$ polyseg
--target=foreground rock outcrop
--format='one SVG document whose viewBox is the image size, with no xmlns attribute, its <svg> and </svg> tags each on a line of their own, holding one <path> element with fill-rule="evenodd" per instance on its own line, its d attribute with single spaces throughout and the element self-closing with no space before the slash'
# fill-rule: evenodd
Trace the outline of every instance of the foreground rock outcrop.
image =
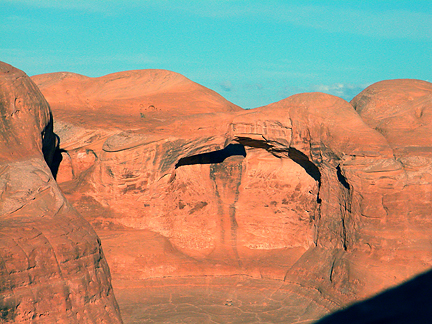
<svg viewBox="0 0 432 324">
<path fill-rule="evenodd" d="M 112 290 L 109 268 L 101 248 L 100 240 L 88 222 L 83 219 L 64 197 L 53 177 L 47 163 L 53 167 L 58 142 L 53 130 L 53 122 L 49 106 L 40 91 L 25 73 L 5 63 L 0 62 L 0 264 L 0 322 L 5 323 L 121 323 L 119 309 Z"/>
<path fill-rule="evenodd" d="M 264 107 L 244 111 L 207 89 L 171 72 L 158 70 L 142 70 L 92 78 L 62 73 L 33 77 L 52 107 L 56 118 L 56 131 L 61 138 L 62 159 L 56 177 L 69 200 L 92 223 L 102 240 L 113 275 L 113 283 L 120 296 L 119 301 L 129 321 L 182 319 L 202 311 L 198 318 L 222 322 L 234 318 L 251 322 L 312 321 L 350 302 L 371 296 L 431 267 L 432 248 L 428 237 L 432 226 L 429 211 L 431 206 L 429 113 L 432 97 L 430 83 L 414 80 L 387 81 L 373 85 L 361 93 L 350 103 L 336 97 L 320 93 L 299 94 Z M 228 290 L 220 276 L 230 276 L 233 285 L 241 288 Z M 159 300 L 167 312 L 164 319 L 151 299 Z M 249 300 L 245 292 L 252 287 L 262 292 Z M 188 287 L 190 294 L 188 301 L 184 301 L 185 290 L 177 287 Z M 153 292 L 152 288 L 165 286 L 166 290 Z M 208 304 L 210 299 L 219 304 L 216 308 Z M 247 311 L 255 314 L 252 319 L 246 316 Z"/>
</svg>

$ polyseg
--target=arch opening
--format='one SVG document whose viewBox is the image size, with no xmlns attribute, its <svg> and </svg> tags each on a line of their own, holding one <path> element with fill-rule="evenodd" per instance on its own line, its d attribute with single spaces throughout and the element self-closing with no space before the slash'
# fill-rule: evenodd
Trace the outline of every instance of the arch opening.
<svg viewBox="0 0 432 324">
<path fill-rule="evenodd" d="M 223 149 L 207 153 L 204 153 L 186 157 L 180 159 L 175 166 L 176 169 L 181 166 L 189 165 L 202 164 L 208 164 L 221 163 L 227 158 L 231 156 L 241 156 L 246 157 L 246 150 L 242 144 L 230 144 Z"/>
</svg>

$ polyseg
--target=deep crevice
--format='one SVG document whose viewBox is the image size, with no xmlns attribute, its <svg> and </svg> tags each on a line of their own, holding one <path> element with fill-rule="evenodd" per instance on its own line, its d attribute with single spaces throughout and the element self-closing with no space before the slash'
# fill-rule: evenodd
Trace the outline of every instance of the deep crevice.
<svg viewBox="0 0 432 324">
<path fill-rule="evenodd" d="M 336 168 L 338 181 L 342 184 L 345 189 L 343 194 L 344 200 L 344 205 L 342 210 L 340 211 L 342 212 L 341 217 L 342 233 L 343 247 L 345 251 L 348 249 L 347 234 L 347 222 L 345 221 L 349 220 L 348 216 L 351 211 L 351 206 L 350 208 L 352 198 L 350 190 L 350 185 L 345 177 L 342 173 L 340 166 L 339 164 Z"/>
<path fill-rule="evenodd" d="M 230 144 L 223 149 L 212 152 L 199 154 L 183 158 L 181 158 L 175 166 L 176 169 L 181 166 L 189 165 L 202 164 L 208 164 L 221 163 L 227 158 L 231 156 L 241 156 L 246 157 L 246 150 L 242 144 Z"/>
<path fill-rule="evenodd" d="M 52 114 L 50 114 L 50 120 L 48 124 L 46 125 L 41 133 L 42 147 L 42 152 L 45 160 L 48 166 L 51 168 L 51 166 L 53 158 L 55 151 L 59 146 L 59 137 L 54 133 L 53 128 L 53 123 Z"/>
<path fill-rule="evenodd" d="M 52 161 L 50 168 L 54 179 L 56 179 L 59 168 L 60 165 L 63 159 L 62 153 L 65 152 L 67 153 L 67 151 L 58 147 L 57 147 L 54 153 Z"/>
<path fill-rule="evenodd" d="M 54 133 L 48 133 L 44 131 L 41 135 L 43 141 L 42 152 L 46 163 L 50 169 L 55 180 L 56 178 L 60 164 L 62 160 L 62 152 L 67 152 L 60 148 L 60 139 L 58 135 Z"/>
<path fill-rule="evenodd" d="M 45 127 L 41 133 L 42 145 L 42 151 L 45 161 L 50 169 L 55 180 L 58 172 L 59 166 L 62 160 L 62 153 L 67 151 L 60 149 L 60 137 L 54 132 L 54 128 L 53 117 L 52 113 L 50 111 L 50 118 L 49 122 Z"/>
<path fill-rule="evenodd" d="M 350 186 L 345 177 L 342 173 L 341 170 L 340 165 L 339 165 L 336 167 L 337 171 L 337 177 L 339 181 L 346 189 L 350 190 Z"/>
</svg>

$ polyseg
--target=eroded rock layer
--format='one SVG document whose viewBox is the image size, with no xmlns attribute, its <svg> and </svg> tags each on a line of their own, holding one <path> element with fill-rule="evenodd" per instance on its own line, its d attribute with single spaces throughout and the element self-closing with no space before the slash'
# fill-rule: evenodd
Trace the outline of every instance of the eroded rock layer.
<svg viewBox="0 0 432 324">
<path fill-rule="evenodd" d="M 101 248 L 100 240 L 90 225 L 65 199 L 52 175 L 47 163 L 52 166 L 56 148 L 57 140 L 53 132 L 50 108 L 40 91 L 25 73 L 7 64 L 0 62 L 0 272 L 0 321 L 6 323 L 121 323 L 119 309 L 112 290 L 109 268 Z"/>
<path fill-rule="evenodd" d="M 102 239 L 113 274 L 115 288 L 125 297 L 123 307 L 132 304 L 130 290 L 137 292 L 161 278 L 237 275 L 255 279 L 278 280 L 288 296 L 283 307 L 289 301 L 303 305 L 290 314 L 292 321 L 310 321 L 349 302 L 369 296 L 431 267 L 432 252 L 428 237 L 432 226 L 429 213 L 431 202 L 429 144 L 427 111 L 431 103 L 430 83 L 404 80 L 379 83 L 365 90 L 350 103 L 336 97 L 320 93 L 299 94 L 270 105 L 246 111 L 238 109 L 228 102 L 218 100 L 217 109 L 210 105 L 214 94 L 201 89 L 199 100 L 183 100 L 184 81 L 169 81 L 170 86 L 153 88 L 153 71 L 134 71 L 133 92 L 126 91 L 131 101 L 147 100 L 154 90 L 162 100 L 157 105 L 160 109 L 149 114 L 128 108 L 117 100 L 130 81 L 121 74 L 98 79 L 76 78 L 74 88 L 109 89 L 104 107 L 90 109 L 81 93 L 72 99 L 54 91 L 66 82 L 57 74 L 34 77 L 59 116 L 56 125 L 63 151 L 57 178 L 68 198 L 95 227 Z M 405 115 L 417 118 L 418 127 L 410 128 L 401 123 Z M 61 107 L 65 101 L 76 110 L 71 114 Z M 410 139 L 405 142 L 398 137 L 399 128 Z M 101 111 L 104 117 L 93 118 Z M 393 107 L 392 98 L 399 101 Z"/>
</svg>

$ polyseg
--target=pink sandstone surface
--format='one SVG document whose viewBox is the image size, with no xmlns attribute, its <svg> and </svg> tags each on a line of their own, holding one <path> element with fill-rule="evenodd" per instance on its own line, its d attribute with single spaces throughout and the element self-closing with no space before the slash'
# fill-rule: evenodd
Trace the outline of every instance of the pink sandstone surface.
<svg viewBox="0 0 432 324">
<path fill-rule="evenodd" d="M 84 220 L 67 201 L 55 181 L 47 164 L 52 164 L 57 141 L 53 131 L 53 122 L 49 106 L 37 87 L 25 73 L 5 63 L 0 62 L 0 264 L 0 322 L 5 323 L 121 323 L 119 309 L 113 293 L 108 265 L 102 251 L 100 240 L 88 222 Z"/>
<path fill-rule="evenodd" d="M 207 322 L 226 323 L 311 322 L 330 312 L 357 300 L 369 297 L 430 268 L 432 260 L 429 235 L 432 226 L 429 211 L 431 206 L 429 113 L 432 100 L 431 83 L 415 80 L 390 80 L 371 85 L 349 103 L 337 97 L 320 93 L 299 94 L 266 106 L 244 111 L 213 92 L 175 73 L 161 70 L 119 72 L 97 79 L 64 72 L 32 77 L 50 104 L 54 115 L 55 131 L 60 138 L 61 160 L 54 156 L 54 172 L 63 192 L 76 209 L 92 224 L 101 239 L 112 274 L 114 288 L 126 323 L 159 322 Z"/>
</svg>

